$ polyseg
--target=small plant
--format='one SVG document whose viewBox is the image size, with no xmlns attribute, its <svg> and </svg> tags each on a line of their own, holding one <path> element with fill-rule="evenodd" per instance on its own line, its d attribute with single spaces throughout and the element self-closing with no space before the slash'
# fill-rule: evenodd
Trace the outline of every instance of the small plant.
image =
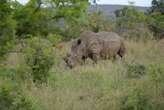
<svg viewBox="0 0 164 110">
<path fill-rule="evenodd" d="M 2 83 L 0 85 L 0 110 L 34 110 L 34 107 L 30 99 L 29 99 L 24 95 L 23 95 L 21 90 L 19 88 L 17 84 L 10 81 L 1 81 Z"/>
<path fill-rule="evenodd" d="M 55 44 L 61 42 L 63 38 L 63 36 L 56 34 L 49 34 L 47 38 L 51 43 Z"/>
<path fill-rule="evenodd" d="M 49 75 L 48 73 L 53 64 L 54 60 L 52 59 L 54 58 L 53 53 L 52 46 L 50 42 L 44 39 L 41 39 L 37 37 L 32 38 L 27 40 L 27 45 L 28 45 L 26 49 L 25 50 L 25 57 L 26 63 L 31 69 L 31 74 L 33 78 L 33 81 L 36 82 L 41 82 L 39 83 L 47 82 L 47 79 Z"/>
<path fill-rule="evenodd" d="M 127 77 L 134 78 L 138 78 L 144 75 L 145 73 L 146 75 L 146 67 L 144 65 L 140 64 L 128 64 L 127 67 Z"/>
</svg>

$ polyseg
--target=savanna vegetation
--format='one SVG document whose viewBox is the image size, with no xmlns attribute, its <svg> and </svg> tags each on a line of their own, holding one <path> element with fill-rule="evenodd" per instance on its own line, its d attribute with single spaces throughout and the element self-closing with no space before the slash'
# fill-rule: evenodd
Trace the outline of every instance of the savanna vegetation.
<svg viewBox="0 0 164 110">
<path fill-rule="evenodd" d="M 164 4 L 163 0 L 152 0 L 152 6 L 145 12 L 141 11 L 137 9 L 131 4 L 119 10 L 115 11 L 115 17 L 108 17 L 98 10 L 92 13 L 88 13 L 88 8 L 91 4 L 86 0 L 31 0 L 26 4 L 22 5 L 16 0 L 0 0 L 0 110 L 163 110 L 164 108 Z M 70 49 L 72 39 L 78 38 L 81 32 L 90 30 L 95 32 L 106 31 L 113 31 L 118 33 L 122 37 L 124 37 L 127 51 L 125 56 L 122 60 L 118 58 L 115 62 L 109 60 L 105 61 L 99 61 L 96 65 L 88 59 L 85 65 L 79 66 L 72 69 L 67 68 L 63 59 L 63 58 Z M 92 4 L 96 6 L 96 0 L 91 0 Z"/>
</svg>

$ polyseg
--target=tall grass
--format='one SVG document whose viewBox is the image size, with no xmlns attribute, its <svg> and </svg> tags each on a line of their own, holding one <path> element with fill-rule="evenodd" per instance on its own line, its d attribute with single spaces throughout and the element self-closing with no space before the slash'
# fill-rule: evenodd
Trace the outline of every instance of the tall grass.
<svg viewBox="0 0 164 110">
<path fill-rule="evenodd" d="M 126 44 L 127 48 L 127 52 L 124 59 L 119 59 L 115 62 L 110 61 L 99 61 L 98 64 L 92 64 L 92 61 L 88 60 L 86 65 L 79 66 L 73 69 L 67 68 L 64 64 L 63 58 L 65 54 L 69 49 L 69 44 L 66 44 L 65 48 L 59 50 L 54 48 L 55 59 L 54 60 L 55 64 L 49 72 L 50 74 L 47 84 L 43 84 L 37 87 L 32 82 L 28 80 L 21 86 L 25 92 L 27 96 L 33 97 L 33 101 L 36 106 L 38 110 L 163 110 L 164 108 L 164 50 L 164 44 L 157 41 L 150 40 L 146 42 L 141 42 L 127 41 Z M 133 75 L 134 72 L 134 77 L 128 77 L 129 75 Z M 136 75 L 140 75 L 140 77 L 135 77 Z M 145 69 L 141 69 L 143 65 Z M 141 71 L 145 74 L 140 74 Z"/>
</svg>

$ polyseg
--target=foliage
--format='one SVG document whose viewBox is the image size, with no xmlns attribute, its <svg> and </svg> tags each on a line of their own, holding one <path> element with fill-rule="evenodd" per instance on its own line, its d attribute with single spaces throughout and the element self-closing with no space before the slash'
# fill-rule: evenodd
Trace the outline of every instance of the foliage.
<svg viewBox="0 0 164 110">
<path fill-rule="evenodd" d="M 55 34 L 49 34 L 47 37 L 47 38 L 51 43 L 55 44 L 61 42 L 63 40 L 63 36 Z"/>
<path fill-rule="evenodd" d="M 10 68 L 2 67 L 0 69 L 0 80 L 5 79 L 15 80 L 16 72 L 16 70 L 11 68 L 10 70 Z"/>
<path fill-rule="evenodd" d="M 73 0 L 75 1 L 69 0 L 65 1 L 61 0 L 52 0 L 52 1 L 56 7 L 55 10 L 55 14 L 54 18 L 56 19 L 60 18 L 64 18 L 69 21 L 73 21 L 78 22 L 84 20 L 83 18 L 85 17 L 88 5 L 88 1 L 86 0 L 80 1 L 82 0 Z"/>
<path fill-rule="evenodd" d="M 145 96 L 143 92 L 144 91 L 142 91 L 137 88 L 136 88 L 132 90 L 127 96 L 122 99 L 122 105 L 121 110 L 152 110 L 151 103 L 149 102 L 148 97 Z"/>
<path fill-rule="evenodd" d="M 160 39 L 163 38 L 164 34 L 164 4 L 163 0 L 153 0 L 152 2 L 152 6 L 148 11 L 149 16 L 151 20 L 150 19 L 149 26 L 150 28 L 154 33 L 156 37 L 156 39 Z"/>
<path fill-rule="evenodd" d="M 127 65 L 127 77 L 129 77 L 136 78 L 141 77 L 146 74 L 146 69 L 145 65 L 139 64 L 131 64 Z"/>
<path fill-rule="evenodd" d="M 22 92 L 18 85 L 17 84 L 10 81 L 2 81 L 1 79 L 0 90 L 0 109 L 3 110 L 34 110 L 34 107 L 30 99 L 25 96 Z"/>
<path fill-rule="evenodd" d="M 142 23 L 146 22 L 147 18 L 146 17 L 142 11 L 139 11 L 132 6 L 127 6 L 129 7 L 124 7 L 123 9 L 117 10 L 116 9 L 115 14 L 118 19 L 118 23 L 117 25 L 126 28 L 124 29 L 129 29 L 134 27 L 135 26 L 137 25 L 135 24 L 142 22 Z"/>
<path fill-rule="evenodd" d="M 127 6 L 129 7 L 125 7 L 119 10 L 115 11 L 116 19 L 116 31 L 120 33 L 121 35 L 122 33 L 124 37 L 126 37 L 137 40 L 142 39 L 151 39 L 152 37 L 152 35 L 148 28 L 147 23 L 149 20 L 145 14 L 144 13 L 144 12 L 138 10 L 133 6 Z"/>
<path fill-rule="evenodd" d="M 74 29 L 77 29 L 73 32 L 78 31 L 77 33 L 79 33 L 79 30 L 81 25 L 85 24 L 87 13 L 88 1 L 86 0 L 80 1 L 82 0 L 73 0 L 75 1 L 69 0 L 65 1 L 61 0 L 30 0 L 25 6 L 23 5 L 16 6 L 14 5 L 16 7 L 15 9 L 14 18 L 15 18 L 17 22 L 17 26 L 16 33 L 19 37 L 24 37 L 29 34 L 36 36 L 38 35 L 41 36 L 46 36 L 49 34 L 58 34 L 60 33 L 66 37 L 71 37 L 69 38 L 77 36 L 72 34 L 73 33 L 71 29 L 70 31 L 70 27 Z M 64 19 L 64 28 L 59 24 L 60 25 L 56 25 L 61 21 L 59 20 Z M 60 30 L 62 29 L 63 31 Z"/>
<path fill-rule="evenodd" d="M 30 1 L 29 3 L 24 6 L 23 5 L 16 9 L 14 15 L 14 17 L 17 21 L 17 27 L 16 34 L 20 37 L 24 37 L 28 34 L 35 35 L 45 36 L 52 32 L 53 28 L 50 24 L 50 22 L 52 26 L 51 14 L 51 10 L 50 9 L 42 8 L 37 9 L 38 2 L 36 1 Z"/>
<path fill-rule="evenodd" d="M 160 84 L 164 84 L 164 67 L 163 69 L 164 65 L 162 64 L 151 64 L 149 67 L 148 72 L 150 77 L 152 81 L 156 82 L 157 84 L 162 83 Z"/>
<path fill-rule="evenodd" d="M 159 12 L 163 15 L 164 14 L 164 10 L 163 7 L 164 9 L 164 4 L 163 0 L 152 0 L 152 6 L 148 11 L 150 12 L 148 13 Z"/>
<path fill-rule="evenodd" d="M 152 5 L 160 9 L 155 9 L 147 15 L 143 12 L 139 11 L 132 6 L 126 7 L 117 11 L 116 13 L 116 22 L 109 19 L 100 12 L 98 12 L 87 14 L 88 0 L 30 0 L 27 4 L 22 5 L 15 1 L 0 0 L 0 19 L 4 22 L 0 22 L 0 41 L 0 45 L 4 49 L 0 49 L 0 53 L 7 53 L 9 47 L 13 47 L 14 36 L 16 31 L 16 41 L 19 54 L 14 54 L 14 58 L 22 59 L 22 61 L 14 63 L 12 67 L 9 66 L 10 60 L 6 54 L 5 66 L 0 61 L 0 110 L 32 110 L 37 109 L 33 106 L 37 104 L 38 110 L 118 110 L 164 110 L 164 86 L 163 43 L 162 41 L 150 40 L 151 33 L 147 26 L 151 27 L 153 23 L 159 27 L 163 27 L 162 5 Z M 119 59 L 114 62 L 110 61 L 101 61 L 96 64 L 92 64 L 91 60 L 87 60 L 85 65 L 79 66 L 73 69 L 66 68 L 63 58 L 70 48 L 70 42 L 61 42 L 64 40 L 68 40 L 78 37 L 81 32 L 87 30 L 92 30 L 96 32 L 101 31 L 112 31 L 116 24 L 115 28 L 122 36 L 137 40 L 142 38 L 148 42 L 143 42 L 130 40 L 126 40 L 127 53 L 124 60 Z M 60 46 L 61 44 L 62 48 L 52 48 L 52 46 Z M 159 30 L 151 29 L 155 32 L 159 34 Z M 39 87 L 34 84 L 41 83 Z M 96 0 L 90 0 L 96 4 Z M 62 25 L 59 23 L 63 20 Z M 22 46 L 20 43 L 22 40 Z M 1 38 L 1 33 L 3 34 Z M 29 96 L 34 98 L 29 98 Z"/>
<path fill-rule="evenodd" d="M 73 38 L 77 38 L 80 34 L 82 31 L 86 30 L 85 27 L 85 25 L 80 23 L 79 21 L 79 23 L 71 22 L 66 22 L 64 26 L 61 30 L 61 35 L 65 37 L 64 38 L 65 40 L 69 40 Z"/>
<path fill-rule="evenodd" d="M 15 33 L 16 23 L 14 19 L 12 17 L 12 10 L 10 2 L 7 0 L 1 0 L 0 3 L 0 22 L 1 20 L 0 25 L 0 57 L 2 57 L 6 52 L 7 51 L 11 48 L 14 42 L 14 37 Z"/>
<path fill-rule="evenodd" d="M 34 83 L 35 82 L 39 82 L 42 83 L 47 82 L 47 79 L 49 75 L 48 72 L 51 68 L 53 64 L 53 59 L 54 55 L 53 57 L 52 45 L 48 42 L 50 41 L 46 41 L 46 40 L 35 37 L 28 39 L 27 40 L 27 46 L 25 50 L 24 49 L 25 53 L 25 57 L 27 65 L 31 68 L 31 74 L 33 78 Z"/>
<path fill-rule="evenodd" d="M 90 30 L 94 31 L 92 32 L 106 31 L 112 31 L 114 26 L 113 25 L 112 21 L 109 19 L 104 15 L 103 14 L 101 11 L 97 11 L 99 12 L 94 12 L 90 14 L 89 13 L 88 23 Z"/>
<path fill-rule="evenodd" d="M 75 38 L 75 37 L 79 36 L 80 32 L 82 31 L 84 26 L 85 26 L 87 22 L 86 23 L 87 16 L 88 0 L 82 0 L 84 1 L 78 0 L 73 0 L 75 1 L 69 0 L 65 1 L 61 0 L 52 0 L 52 2 L 55 6 L 54 11 L 55 9 L 54 13 L 54 17 L 53 18 L 59 22 L 60 22 L 62 18 L 64 20 L 62 21 L 64 26 L 62 27 L 61 28 L 62 32 L 61 30 L 61 35 L 65 37 L 67 39 Z"/>
</svg>

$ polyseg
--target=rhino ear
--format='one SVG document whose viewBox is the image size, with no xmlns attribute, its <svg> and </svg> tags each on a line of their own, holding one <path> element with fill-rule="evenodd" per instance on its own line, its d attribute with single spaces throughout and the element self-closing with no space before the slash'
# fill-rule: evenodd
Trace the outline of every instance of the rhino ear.
<svg viewBox="0 0 164 110">
<path fill-rule="evenodd" d="M 77 42 L 78 45 L 80 45 L 82 41 L 80 40 L 82 39 L 78 39 Z"/>
</svg>

